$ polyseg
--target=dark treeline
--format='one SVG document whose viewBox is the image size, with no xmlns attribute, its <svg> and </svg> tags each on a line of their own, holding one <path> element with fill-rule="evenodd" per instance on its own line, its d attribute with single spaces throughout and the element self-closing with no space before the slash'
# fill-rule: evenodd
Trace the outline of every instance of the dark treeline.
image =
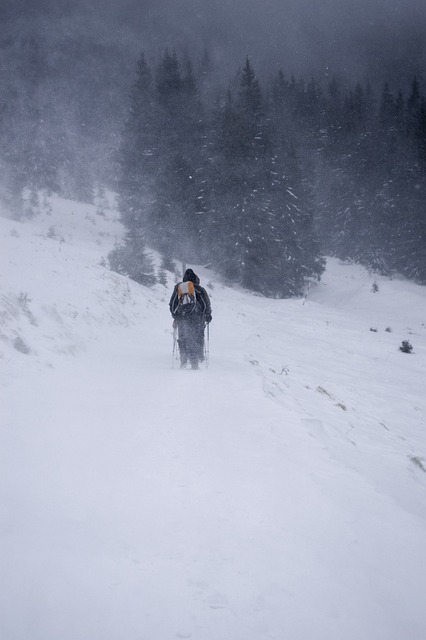
<svg viewBox="0 0 426 640">
<path fill-rule="evenodd" d="M 62 33 L 54 40 L 54 30 L 45 34 L 41 28 L 32 30 L 14 19 L 0 35 L 0 196 L 19 216 L 23 209 L 22 195 L 25 190 L 36 194 L 39 189 L 50 190 L 69 198 L 90 202 L 93 198 L 94 186 L 99 183 L 112 184 L 115 170 L 113 159 L 119 140 L 120 127 L 125 115 L 123 101 L 131 76 L 123 80 L 126 58 L 123 52 L 110 45 L 102 45 L 91 40 L 90 33 L 66 36 Z"/>
<path fill-rule="evenodd" d="M 200 61 L 166 51 L 154 64 L 140 58 L 132 87 L 132 58 L 123 49 L 93 41 L 89 31 L 65 37 L 63 31 L 44 39 L 42 31 L 24 31 L 20 23 L 13 22 L 0 39 L 0 196 L 22 216 L 22 193 L 32 191 L 35 211 L 38 191 L 44 188 L 73 199 L 91 202 L 96 184 L 112 188 L 119 193 L 121 213 L 127 231 L 126 242 L 113 253 L 113 267 L 142 281 L 151 270 L 143 248 L 149 244 L 164 255 L 164 266 L 170 266 L 172 258 L 211 265 L 230 280 L 269 295 L 283 296 L 301 294 L 308 279 L 321 276 L 324 254 L 357 261 L 383 273 L 403 275 L 425 285 L 426 281 L 425 201 L 426 157 L 426 107 L 422 88 L 415 78 L 403 93 L 386 86 L 350 85 L 348 78 L 324 83 L 286 76 L 281 72 L 260 83 L 248 59 L 238 72 L 230 66 L 231 79 L 226 87 L 206 54 Z"/>
<path fill-rule="evenodd" d="M 318 226 L 323 248 L 329 254 L 354 260 L 384 274 L 400 274 L 426 285 L 426 102 L 421 93 L 418 81 L 414 78 L 409 94 L 405 97 L 400 91 L 393 94 L 386 83 L 380 92 L 358 85 L 345 94 L 336 82 L 331 83 L 324 96 L 318 94 L 313 133 L 317 151 L 311 145 L 311 151 L 315 159 L 315 181 L 314 188 Z"/>
<path fill-rule="evenodd" d="M 208 60 L 207 56 L 197 81 L 190 59 L 179 61 L 176 55 L 167 52 L 153 72 L 141 57 L 132 91 L 130 112 L 126 124 L 121 160 L 122 171 L 119 186 L 123 221 L 128 231 L 128 268 L 141 270 L 140 251 L 136 262 L 132 261 L 135 233 L 140 244 L 143 235 L 149 244 L 162 252 L 166 259 L 176 258 L 185 262 L 208 263 L 230 280 L 268 295 L 288 296 L 302 292 L 307 278 L 321 276 L 323 264 L 313 227 L 313 210 L 308 183 L 292 146 L 285 140 L 279 115 L 263 96 L 260 85 L 248 60 L 231 88 L 224 95 L 202 90 L 208 86 Z"/>
<path fill-rule="evenodd" d="M 268 295 L 284 296 L 301 294 L 308 279 L 320 277 L 323 269 L 322 253 L 356 261 L 385 274 L 397 273 L 426 284 L 425 221 L 426 106 L 418 82 L 414 79 L 409 95 L 393 94 L 387 85 L 380 89 L 359 84 L 348 89 L 336 80 L 321 88 L 313 78 L 308 82 L 285 77 L 282 72 L 261 86 L 248 59 L 226 90 L 212 91 L 209 81 L 209 61 L 207 55 L 195 73 L 191 60 L 166 51 L 159 63 L 151 69 L 142 55 L 139 61 L 120 155 L 121 175 L 118 186 L 123 221 L 128 231 L 126 243 L 114 253 L 117 268 L 144 282 L 149 275 L 149 264 L 140 259 L 143 242 L 158 249 L 169 263 L 170 259 L 208 263 L 229 279 Z"/>
</svg>

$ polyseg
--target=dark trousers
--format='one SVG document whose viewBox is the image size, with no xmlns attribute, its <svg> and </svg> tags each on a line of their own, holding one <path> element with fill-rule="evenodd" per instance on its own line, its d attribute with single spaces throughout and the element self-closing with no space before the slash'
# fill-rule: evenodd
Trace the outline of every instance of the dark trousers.
<svg viewBox="0 0 426 640">
<path fill-rule="evenodd" d="M 189 361 L 193 365 L 198 365 L 198 363 L 204 359 L 204 319 L 197 316 L 192 316 L 188 318 L 178 320 L 178 340 L 181 364 L 185 364 Z"/>
</svg>

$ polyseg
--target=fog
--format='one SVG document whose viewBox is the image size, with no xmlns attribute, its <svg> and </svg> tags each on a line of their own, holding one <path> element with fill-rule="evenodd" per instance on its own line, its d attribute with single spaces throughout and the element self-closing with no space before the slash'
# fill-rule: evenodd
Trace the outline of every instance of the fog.
<svg viewBox="0 0 426 640">
<path fill-rule="evenodd" d="M 422 0 L 300 0 L 163 0 L 81 0 L 69 3 L 60 0 L 3 0 L 0 7 L 0 18 L 5 25 L 11 18 L 24 24 L 26 17 L 30 19 L 29 26 L 45 30 L 45 37 L 57 39 L 79 33 L 92 38 L 94 42 L 111 43 L 136 56 L 142 50 L 155 57 L 167 47 L 181 50 L 208 49 L 218 68 L 227 72 L 248 55 L 261 73 L 282 67 L 286 73 L 323 75 L 343 74 L 362 79 L 386 80 L 396 84 L 408 76 L 423 77 L 426 60 L 426 3 Z"/>
<path fill-rule="evenodd" d="M 201 254 L 204 263 L 224 264 L 226 278 L 233 274 L 248 287 L 243 254 L 234 256 L 236 245 L 252 255 L 252 264 L 265 257 L 261 249 L 246 249 L 262 227 L 261 211 L 281 216 L 282 227 L 272 223 L 257 245 L 268 244 L 269 263 L 317 268 L 316 239 L 304 230 L 303 206 L 287 228 L 287 200 L 297 191 L 329 254 L 361 261 L 386 273 L 398 272 L 426 283 L 426 266 L 416 258 L 423 254 L 426 135 L 425 67 L 426 63 L 426 2 L 413 0 L 157 0 L 0 0 L 0 198 L 14 208 L 16 217 L 36 214 L 41 190 L 46 189 L 70 199 L 92 202 L 106 185 L 121 197 L 120 210 L 140 251 L 142 233 L 150 234 L 149 245 L 170 256 L 175 224 L 184 239 L 198 249 L 199 237 L 217 252 Z M 282 282 L 292 282 L 291 295 L 301 291 L 299 272 L 288 278 L 278 274 L 276 294 L 282 295 Z M 241 103 L 243 67 L 257 101 Z M 282 243 L 292 237 L 298 237 L 296 258 Z M 223 248 L 222 230 L 234 224 L 228 247 Z M 200 66 L 204 52 L 208 52 L 211 65 Z M 299 250 L 304 236 L 306 252 Z M 271 259 L 272 247 L 280 249 Z M 138 58 L 139 81 L 135 83 Z M 388 234 L 382 243 L 384 226 Z M 266 187 L 262 176 L 269 176 Z"/>
<path fill-rule="evenodd" d="M 103 36 L 125 40 L 133 45 L 152 51 L 163 50 L 165 46 L 180 48 L 191 47 L 207 48 L 218 65 L 229 70 L 230 58 L 242 60 L 248 54 L 260 71 L 282 67 L 289 73 L 304 74 L 344 73 L 351 75 L 382 77 L 394 82 L 404 75 L 422 74 L 426 60 L 426 3 L 415 0 L 355 0 L 244 0 L 167 0 L 138 2 L 134 0 L 120 2 L 109 0 L 109 2 L 93 3 L 91 12 L 93 25 L 99 26 Z"/>
<path fill-rule="evenodd" d="M 291 74 L 308 80 L 312 74 L 322 88 L 336 75 L 349 89 L 357 82 L 370 82 L 377 97 L 386 81 L 395 93 L 399 88 L 407 95 L 415 75 L 424 91 L 426 60 L 426 2 L 418 0 L 264 0 L 36 0 L 0 0 L 0 168 L 3 175 L 18 176 L 17 166 L 30 156 L 28 149 L 34 147 L 32 165 L 20 169 L 20 176 L 32 176 L 35 169 L 40 170 L 39 155 L 60 146 L 60 165 L 69 174 L 71 166 L 86 174 L 80 159 L 87 157 L 87 164 L 100 163 L 110 168 L 118 147 L 128 104 L 129 91 L 135 77 L 136 62 L 143 51 L 151 68 L 155 69 L 166 49 L 175 50 L 180 59 L 187 54 L 196 65 L 206 50 L 212 63 L 210 79 L 213 90 L 226 87 L 248 56 L 262 84 L 267 85 L 280 68 L 288 78 Z M 102 168 L 96 167 L 95 172 L 105 174 Z M 17 190 L 25 178 L 19 177 Z"/>
<path fill-rule="evenodd" d="M 179 49 L 195 47 L 208 49 L 219 67 L 229 70 L 230 60 L 243 60 L 247 54 L 262 73 L 281 66 L 287 73 L 326 75 L 330 73 L 383 79 L 397 83 L 406 75 L 423 75 L 426 58 L 426 3 L 415 0 L 355 0 L 251 0 L 166 0 L 138 2 L 134 0 L 120 2 L 109 0 L 109 2 L 93 3 L 91 10 L 91 22 L 99 28 L 99 34 L 155 53 L 167 46 Z"/>
</svg>

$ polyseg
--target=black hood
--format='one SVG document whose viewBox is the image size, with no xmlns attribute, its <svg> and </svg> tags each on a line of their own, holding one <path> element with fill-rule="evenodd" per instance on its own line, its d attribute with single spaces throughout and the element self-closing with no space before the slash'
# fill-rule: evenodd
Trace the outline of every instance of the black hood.
<svg viewBox="0 0 426 640">
<path fill-rule="evenodd" d="M 200 281 L 199 277 L 195 274 L 193 270 L 189 268 L 185 272 L 183 278 L 183 282 L 191 281 L 195 284 L 199 284 L 201 282 Z"/>
</svg>

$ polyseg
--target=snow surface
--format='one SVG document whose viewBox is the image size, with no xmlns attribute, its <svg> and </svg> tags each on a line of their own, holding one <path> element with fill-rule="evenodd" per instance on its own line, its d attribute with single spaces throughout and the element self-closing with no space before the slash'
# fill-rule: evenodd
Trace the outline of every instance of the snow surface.
<svg viewBox="0 0 426 640">
<path fill-rule="evenodd" d="M 187 637 L 196 640 L 423 640 L 426 636 L 425 587 L 426 515 L 426 454 L 424 408 L 426 356 L 426 289 L 410 283 L 371 275 L 361 267 L 328 260 L 324 281 L 310 290 L 306 299 L 270 300 L 227 287 L 213 273 L 195 266 L 210 294 L 213 308 L 209 368 L 197 371 L 172 369 L 172 329 L 167 303 L 176 277 L 170 274 L 168 286 L 150 290 L 112 272 L 100 263 L 123 232 L 112 207 L 99 216 L 94 207 L 53 198 L 42 214 L 24 223 L 1 217 L 0 336 L 0 387 L 3 407 L 0 419 L 0 637 L 5 640 L 164 640 Z M 398 347 L 408 338 L 414 353 L 403 354 Z"/>
</svg>

